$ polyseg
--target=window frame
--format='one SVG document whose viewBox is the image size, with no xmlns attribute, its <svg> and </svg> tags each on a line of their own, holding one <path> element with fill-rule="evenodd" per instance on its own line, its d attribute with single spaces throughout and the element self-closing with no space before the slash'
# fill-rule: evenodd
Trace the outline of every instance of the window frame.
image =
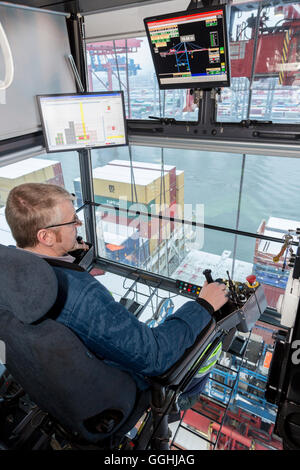
<svg viewBox="0 0 300 470">
<path fill-rule="evenodd" d="M 140 119 L 127 119 L 128 127 L 128 135 L 131 142 L 137 142 L 140 138 L 151 139 L 153 135 L 168 139 L 187 139 L 201 145 L 202 141 L 216 142 L 221 146 L 226 144 L 229 141 L 237 143 L 246 147 L 256 142 L 258 148 L 263 145 L 266 152 L 269 144 L 271 148 L 275 144 L 295 148 L 295 152 L 299 152 L 300 148 L 298 141 L 300 137 L 299 124 L 285 123 L 275 123 L 245 119 L 239 123 L 233 122 L 223 122 L 217 121 L 217 111 L 216 100 L 219 94 L 213 90 L 204 90 L 200 92 L 199 102 L 198 121 L 180 121 L 174 122 L 168 118 L 155 121 Z M 84 48 L 86 44 L 93 42 L 123 39 L 127 39 L 140 36 L 142 32 L 146 38 L 146 31 L 132 31 L 128 34 L 85 37 L 83 38 Z M 258 1 L 258 16 L 267 4 L 267 1 Z M 253 67 L 252 75 L 255 76 Z M 234 2 L 230 3 L 234 8 Z M 228 15 L 230 18 L 230 10 Z M 181 142 L 177 141 L 177 145 Z"/>
</svg>

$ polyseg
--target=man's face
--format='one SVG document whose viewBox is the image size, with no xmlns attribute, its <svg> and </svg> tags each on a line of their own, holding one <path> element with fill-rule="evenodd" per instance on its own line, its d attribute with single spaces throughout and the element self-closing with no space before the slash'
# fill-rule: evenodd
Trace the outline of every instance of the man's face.
<svg viewBox="0 0 300 470">
<path fill-rule="evenodd" d="M 60 224 L 68 224 L 66 225 L 56 227 L 58 228 L 53 227 L 56 239 L 55 243 L 54 248 L 58 256 L 61 256 L 72 250 L 76 244 L 77 232 L 77 227 L 81 225 L 81 222 L 77 219 L 75 210 L 73 205 L 70 200 L 65 200 L 61 202 L 60 201 L 59 205 L 61 217 Z M 73 221 L 74 223 L 68 223 Z"/>
</svg>

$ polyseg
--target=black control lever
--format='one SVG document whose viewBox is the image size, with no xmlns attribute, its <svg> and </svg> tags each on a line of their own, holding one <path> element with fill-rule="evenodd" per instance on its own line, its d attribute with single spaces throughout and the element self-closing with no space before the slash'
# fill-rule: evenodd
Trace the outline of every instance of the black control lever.
<svg viewBox="0 0 300 470">
<path fill-rule="evenodd" d="M 211 283 L 215 282 L 214 281 L 211 275 L 211 270 L 209 269 L 205 269 L 203 272 L 204 275 L 208 284 Z"/>
<path fill-rule="evenodd" d="M 205 277 L 208 284 L 215 282 L 212 277 L 211 272 L 212 272 L 211 269 L 205 269 L 203 272 L 203 274 Z M 215 311 L 214 316 L 217 322 L 220 318 L 221 318 L 223 314 L 221 309 Z M 220 281 L 222 282 L 221 279 L 218 279 L 217 282 Z"/>
</svg>

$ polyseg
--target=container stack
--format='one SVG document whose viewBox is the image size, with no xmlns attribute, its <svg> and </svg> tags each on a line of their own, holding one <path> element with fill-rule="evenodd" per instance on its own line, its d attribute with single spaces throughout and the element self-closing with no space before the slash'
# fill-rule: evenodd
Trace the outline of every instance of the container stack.
<svg viewBox="0 0 300 470">
<path fill-rule="evenodd" d="M 93 169 L 93 180 L 95 199 L 96 203 L 103 204 L 97 210 L 98 225 L 101 218 L 103 236 L 105 240 L 106 256 L 113 260 L 130 264 L 138 265 L 149 257 L 163 240 L 168 240 L 174 227 L 174 222 L 171 226 L 170 220 L 160 219 L 152 215 L 161 215 L 167 218 L 174 216 L 176 209 L 176 197 L 178 189 L 183 205 L 183 172 L 179 172 L 178 180 L 175 166 L 165 166 L 163 174 L 160 165 L 141 162 L 133 162 L 132 167 L 129 161 L 123 160 L 113 160 L 107 165 Z M 78 205 L 82 205 L 80 181 L 78 177 L 74 182 L 74 187 Z M 128 239 L 136 238 L 135 244 Z"/>
<path fill-rule="evenodd" d="M 154 204 L 152 200 L 149 213 L 157 215 L 161 215 L 168 218 L 173 216 L 172 208 L 176 203 L 176 166 L 164 165 L 163 172 L 161 166 L 162 165 L 152 163 L 132 161 L 133 173 L 134 175 L 140 171 L 156 181 Z M 170 238 L 171 230 L 171 225 L 169 221 L 165 220 L 160 221 L 156 218 L 152 217 L 146 231 L 149 233 L 145 233 L 144 224 L 140 227 L 141 235 L 150 238 L 150 253 L 154 250 L 161 241 Z M 130 161 L 122 160 L 112 160 L 108 165 L 119 168 L 129 168 L 130 170 L 131 165 Z"/>
<path fill-rule="evenodd" d="M 64 179 L 60 162 L 46 159 L 30 158 L 5 166 L 1 168 L 0 185 L 0 205 L 2 206 L 6 204 L 8 194 L 12 188 L 24 183 L 49 183 L 64 187 Z"/>
<path fill-rule="evenodd" d="M 159 184 L 160 186 L 159 191 L 162 195 L 158 202 L 164 203 L 166 200 L 166 204 L 168 201 L 170 205 L 176 202 L 176 166 L 164 165 L 163 172 L 165 176 L 164 182 L 162 178 L 162 170 L 161 165 L 152 163 L 140 162 L 134 161 L 131 166 L 135 169 L 142 169 L 145 173 L 150 172 L 156 172 L 157 178 L 159 178 Z M 130 168 L 132 162 L 124 160 L 113 160 L 109 162 L 109 166 L 125 167 Z"/>
</svg>

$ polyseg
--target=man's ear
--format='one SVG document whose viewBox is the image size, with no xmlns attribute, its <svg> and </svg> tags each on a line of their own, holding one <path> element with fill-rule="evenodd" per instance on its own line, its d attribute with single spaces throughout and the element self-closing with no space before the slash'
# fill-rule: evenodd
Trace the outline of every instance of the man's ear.
<svg viewBox="0 0 300 470">
<path fill-rule="evenodd" d="M 40 229 L 37 233 L 37 238 L 39 243 L 45 246 L 52 246 L 55 239 L 54 233 L 53 232 L 46 229 Z"/>
</svg>

